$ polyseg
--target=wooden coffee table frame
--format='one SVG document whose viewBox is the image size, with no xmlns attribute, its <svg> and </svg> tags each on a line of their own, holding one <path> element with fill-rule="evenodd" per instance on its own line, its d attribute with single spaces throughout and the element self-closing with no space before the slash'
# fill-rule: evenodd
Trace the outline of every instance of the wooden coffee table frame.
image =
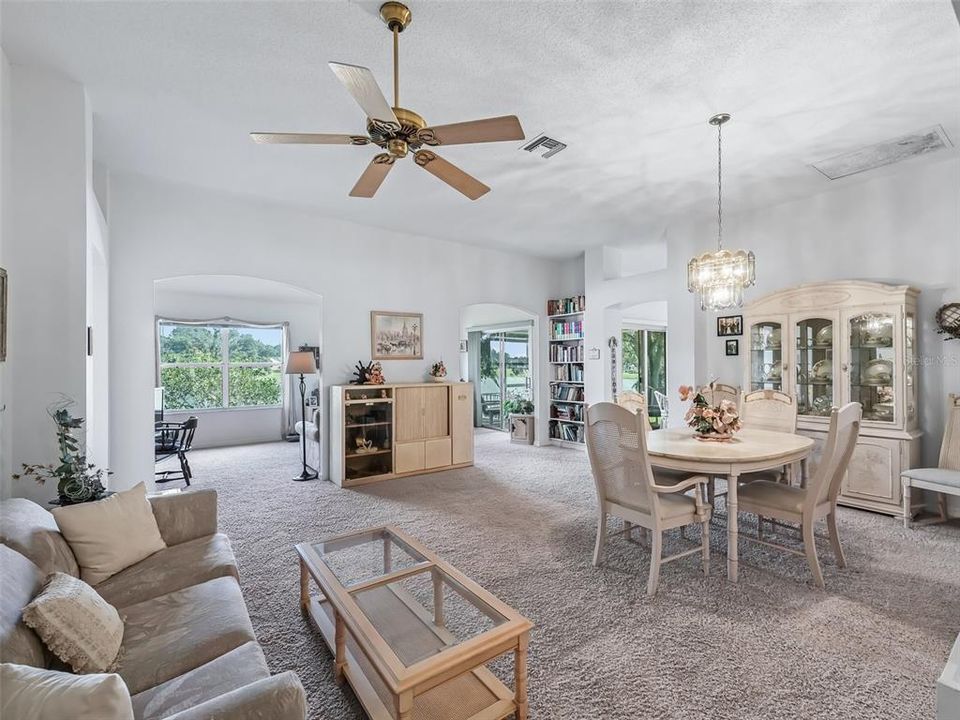
<svg viewBox="0 0 960 720">
<path fill-rule="evenodd" d="M 446 699 L 436 694 L 444 684 L 463 676 L 479 688 L 478 682 L 497 699 L 465 720 L 500 720 L 514 714 L 517 720 L 528 719 L 527 680 L 527 649 L 532 623 L 400 530 L 388 525 L 344 534 L 321 541 L 327 551 L 383 538 L 384 544 L 384 575 L 347 587 L 340 582 L 310 542 L 295 546 L 300 559 L 300 606 L 318 628 L 334 655 L 334 673 L 337 683 L 347 679 L 371 720 L 415 720 L 418 716 L 415 698 L 432 690 L 431 705 L 435 708 Z M 400 598 L 448 648 L 406 667 L 353 598 L 355 593 L 379 587 L 428 570 L 433 575 L 435 616 L 421 606 Z M 460 643 L 443 628 L 442 583 L 501 624 Z M 486 662 L 513 651 L 515 690 L 511 690 L 484 666 Z M 426 560 L 393 572 L 390 555 L 391 540 L 413 556 L 421 555 Z M 372 683 L 376 682 L 391 696 L 393 707 L 389 707 Z M 310 593 L 311 578 L 321 593 L 320 598 Z M 451 690 L 450 705 L 456 707 L 459 696 Z"/>
</svg>

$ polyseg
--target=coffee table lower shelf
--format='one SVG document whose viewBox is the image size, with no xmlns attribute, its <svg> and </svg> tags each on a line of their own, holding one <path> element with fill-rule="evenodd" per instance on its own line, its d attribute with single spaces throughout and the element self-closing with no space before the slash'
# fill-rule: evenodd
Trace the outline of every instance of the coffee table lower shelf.
<svg viewBox="0 0 960 720">
<path fill-rule="evenodd" d="M 516 713 L 514 693 L 485 666 L 480 666 L 414 697 L 411 720 L 502 720 Z M 348 632 L 345 645 L 346 662 L 343 674 L 371 720 L 396 720 L 391 694 Z M 314 623 L 320 631 L 332 653 L 336 654 L 334 610 L 328 600 L 310 594 L 308 612 Z M 410 613 L 413 609 L 410 603 L 388 588 L 381 588 L 379 602 L 395 606 L 397 612 Z M 442 638 L 429 628 L 428 621 L 421 627 L 439 647 L 446 644 Z"/>
</svg>

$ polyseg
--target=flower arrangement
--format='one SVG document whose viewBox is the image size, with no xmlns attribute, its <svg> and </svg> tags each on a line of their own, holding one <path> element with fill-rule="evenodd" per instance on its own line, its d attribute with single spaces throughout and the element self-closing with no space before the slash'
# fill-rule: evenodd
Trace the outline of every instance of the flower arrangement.
<svg viewBox="0 0 960 720">
<path fill-rule="evenodd" d="M 429 374 L 435 381 L 440 381 L 447 376 L 447 370 L 442 359 L 432 364 Z"/>
<path fill-rule="evenodd" d="M 693 403 L 686 413 L 684 419 L 688 426 L 693 428 L 698 439 L 722 441 L 731 439 L 733 434 L 742 428 L 742 422 L 738 413 L 736 404 L 729 400 L 722 400 L 719 405 L 711 406 L 700 392 L 695 392 L 694 387 L 684 385 L 679 388 L 680 400 L 685 401 L 693 397 Z"/>
<path fill-rule="evenodd" d="M 84 419 L 72 416 L 69 409 L 75 402 L 66 396 L 63 399 L 50 406 L 47 411 L 55 425 L 59 458 L 57 464 L 23 464 L 21 473 L 11 476 L 16 480 L 29 477 L 42 485 L 48 480 L 56 480 L 58 496 L 61 504 L 72 504 L 101 499 L 105 492 L 103 480 L 111 472 L 88 462 L 83 444 L 77 436 L 82 430 Z"/>
<path fill-rule="evenodd" d="M 358 362 L 354 371 L 354 378 L 350 383 L 357 385 L 381 385 L 385 383 L 385 378 L 380 362 L 371 362 L 365 365 L 361 362 Z"/>
</svg>

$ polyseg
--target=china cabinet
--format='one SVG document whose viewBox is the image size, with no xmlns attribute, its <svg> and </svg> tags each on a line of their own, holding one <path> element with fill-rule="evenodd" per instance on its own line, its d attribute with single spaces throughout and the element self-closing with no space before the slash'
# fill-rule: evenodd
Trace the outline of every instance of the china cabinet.
<svg viewBox="0 0 960 720">
<path fill-rule="evenodd" d="M 902 513 L 900 474 L 919 460 L 919 443 L 916 364 L 916 288 L 859 281 L 843 281 L 803 285 L 758 298 L 743 309 L 748 340 L 744 361 L 744 388 L 751 390 L 771 389 L 788 393 L 797 401 L 798 432 L 814 439 L 817 444 L 811 459 L 811 473 L 826 438 L 831 407 L 854 401 L 862 404 L 863 414 L 860 437 L 841 490 L 840 503 L 896 515 Z"/>
</svg>

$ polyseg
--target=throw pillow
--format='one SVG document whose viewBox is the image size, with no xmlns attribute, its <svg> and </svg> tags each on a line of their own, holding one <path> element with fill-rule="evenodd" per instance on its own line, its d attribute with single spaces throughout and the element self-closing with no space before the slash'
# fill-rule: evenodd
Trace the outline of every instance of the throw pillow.
<svg viewBox="0 0 960 720">
<path fill-rule="evenodd" d="M 100 501 L 60 507 L 53 510 L 54 518 L 76 557 L 81 570 L 81 578 L 91 585 L 95 585 L 166 547 L 161 535 L 150 504 L 146 497 L 146 486 L 142 482 L 132 489 L 120 492 Z"/>
<path fill-rule="evenodd" d="M 0 717 L 22 720 L 62 720 L 67 717 L 73 720 L 134 720 L 131 698 L 127 688 L 118 674 L 100 674 L 80 675 L 3 662 L 0 666 Z"/>
<path fill-rule="evenodd" d="M 95 590 L 82 580 L 63 573 L 54 573 L 49 578 L 45 587 L 23 610 L 22 617 L 25 624 L 34 630 L 44 643 L 54 654 L 78 673 L 97 673 L 114 669 L 122 642 L 124 625 L 116 609 L 97 594 Z"/>
</svg>

